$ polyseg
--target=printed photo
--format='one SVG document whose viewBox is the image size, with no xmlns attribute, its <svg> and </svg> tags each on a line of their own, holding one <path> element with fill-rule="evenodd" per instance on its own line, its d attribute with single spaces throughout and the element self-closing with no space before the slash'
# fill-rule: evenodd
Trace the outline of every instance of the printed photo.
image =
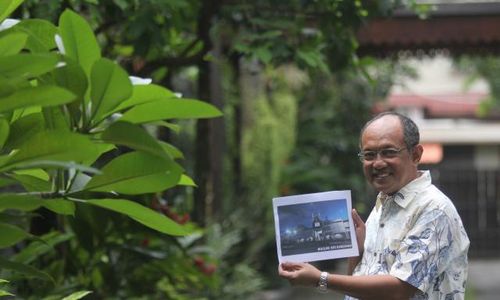
<svg viewBox="0 0 500 300">
<path fill-rule="evenodd" d="M 350 191 L 332 191 L 330 192 L 299 195 L 277 198 L 273 199 L 274 213 L 276 229 L 276 237 L 279 260 L 296 261 L 316 261 L 358 255 L 358 251 L 351 214 L 351 206 Z"/>
</svg>

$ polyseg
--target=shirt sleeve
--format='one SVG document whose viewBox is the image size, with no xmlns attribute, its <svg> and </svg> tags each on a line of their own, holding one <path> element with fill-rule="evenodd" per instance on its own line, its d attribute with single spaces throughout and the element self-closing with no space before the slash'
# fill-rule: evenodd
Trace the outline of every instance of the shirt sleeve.
<svg viewBox="0 0 500 300">
<path fill-rule="evenodd" d="M 439 284 L 439 278 L 453 259 L 453 254 L 454 238 L 458 231 L 455 229 L 457 226 L 444 211 L 437 209 L 428 211 L 424 211 L 415 224 L 401 242 L 399 248 L 396 252 L 395 262 L 388 273 L 408 283 L 424 292 L 432 285 Z"/>
</svg>

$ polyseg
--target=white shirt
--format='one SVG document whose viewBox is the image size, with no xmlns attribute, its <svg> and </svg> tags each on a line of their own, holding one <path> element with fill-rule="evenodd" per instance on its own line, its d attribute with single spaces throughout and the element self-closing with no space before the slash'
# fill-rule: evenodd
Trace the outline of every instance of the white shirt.
<svg viewBox="0 0 500 300">
<path fill-rule="evenodd" d="M 419 291 L 412 299 L 444 299 L 449 300 L 464 299 L 465 286 L 467 277 L 467 253 L 469 246 L 469 241 L 461 220 L 451 200 L 447 197 L 431 183 L 430 171 L 423 171 L 419 177 L 409 183 L 393 196 L 387 196 L 380 193 L 377 199 L 377 204 L 372 211 L 366 223 L 366 236 L 362 259 L 355 269 L 353 275 L 365 275 L 388 274 L 398 278 L 416 287 Z M 347 295 L 345 299 L 355 299 Z"/>
</svg>

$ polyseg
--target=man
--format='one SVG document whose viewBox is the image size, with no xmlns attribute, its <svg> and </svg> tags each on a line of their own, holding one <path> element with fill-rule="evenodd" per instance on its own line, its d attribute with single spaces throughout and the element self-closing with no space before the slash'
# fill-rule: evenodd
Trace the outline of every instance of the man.
<svg viewBox="0 0 500 300">
<path fill-rule="evenodd" d="M 465 286 L 467 275 L 467 255 L 469 241 L 459 216 L 451 201 L 431 183 L 430 172 L 417 170 L 424 148 L 419 143 L 419 135 L 418 128 L 412 120 L 395 112 L 387 112 L 376 116 L 366 124 L 361 133 L 359 156 L 362 162 L 366 180 L 379 192 L 375 205 L 365 225 L 354 209 L 352 214 L 361 256 L 348 258 L 348 275 L 330 274 L 322 272 L 310 264 L 284 262 L 279 267 L 280 276 L 287 279 L 293 284 L 316 286 L 346 293 L 346 299 L 464 299 Z"/>
</svg>

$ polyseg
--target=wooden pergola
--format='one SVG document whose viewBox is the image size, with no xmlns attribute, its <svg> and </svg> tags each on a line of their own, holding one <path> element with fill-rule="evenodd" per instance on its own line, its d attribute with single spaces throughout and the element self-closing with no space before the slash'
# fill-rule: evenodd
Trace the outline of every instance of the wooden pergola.
<svg viewBox="0 0 500 300">
<path fill-rule="evenodd" d="M 482 55 L 489 54 L 496 55 L 500 54 L 500 1 L 466 2 L 436 1 L 441 3 L 435 4 L 435 8 L 425 19 L 421 19 L 414 13 L 407 10 L 396 11 L 392 18 L 375 19 L 361 27 L 357 34 L 359 43 L 358 53 L 360 56 L 369 55 L 379 57 L 387 57 L 402 52 L 408 52 L 412 54 L 430 54 L 443 51 L 454 55 L 467 54 Z"/>
</svg>

